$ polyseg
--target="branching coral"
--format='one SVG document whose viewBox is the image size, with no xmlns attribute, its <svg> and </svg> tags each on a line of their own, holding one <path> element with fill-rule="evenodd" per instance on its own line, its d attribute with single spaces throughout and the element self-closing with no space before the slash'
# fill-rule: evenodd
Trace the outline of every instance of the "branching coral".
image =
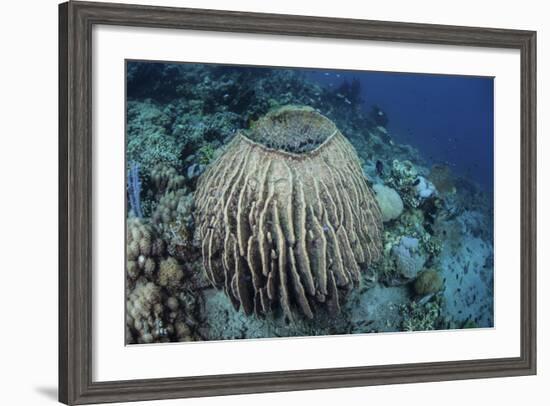
<svg viewBox="0 0 550 406">
<path fill-rule="evenodd" d="M 168 164 L 175 165 L 179 159 L 180 148 L 175 137 L 168 131 L 171 119 L 162 108 L 159 104 L 147 100 L 142 102 L 134 101 L 129 101 L 127 105 L 127 138 L 126 151 L 128 162 L 139 162 L 144 172 L 147 173 L 156 165 L 161 162 Z"/>
<path fill-rule="evenodd" d="M 292 319 L 295 309 L 311 319 L 316 306 L 323 304 L 335 312 L 339 309 L 339 288 L 349 288 L 359 281 L 361 266 L 377 260 L 381 254 L 382 228 L 381 214 L 373 195 L 366 182 L 355 150 L 330 120 L 308 108 L 284 107 L 259 120 L 250 132 L 237 134 L 223 155 L 214 162 L 199 180 L 196 197 L 198 226 L 202 244 L 203 260 L 207 275 L 214 286 L 224 289 L 236 307 L 241 306 L 246 313 L 266 314 L 279 307 L 287 319 Z"/>
</svg>

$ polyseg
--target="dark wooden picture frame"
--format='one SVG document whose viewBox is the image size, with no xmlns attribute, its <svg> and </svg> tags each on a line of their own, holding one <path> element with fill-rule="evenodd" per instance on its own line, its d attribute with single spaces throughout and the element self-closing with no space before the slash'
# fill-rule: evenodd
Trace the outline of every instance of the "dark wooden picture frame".
<svg viewBox="0 0 550 406">
<path fill-rule="evenodd" d="M 434 381 L 526 375 L 536 374 L 536 33 L 532 31 L 464 27 L 268 14 L 141 6 L 103 3 L 70 2 L 59 5 L 59 401 L 68 404 L 80 404 L 222 395 Z M 122 381 L 96 382 L 92 380 L 92 180 L 92 28 L 94 24 L 303 36 L 350 39 L 518 49 L 521 55 L 521 320 L 521 348 L 519 357 L 507 358 L 324 369 Z"/>
</svg>

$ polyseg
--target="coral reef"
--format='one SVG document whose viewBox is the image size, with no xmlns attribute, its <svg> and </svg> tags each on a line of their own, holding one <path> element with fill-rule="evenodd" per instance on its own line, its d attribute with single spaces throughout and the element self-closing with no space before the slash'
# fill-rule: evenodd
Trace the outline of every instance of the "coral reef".
<svg viewBox="0 0 550 406">
<path fill-rule="evenodd" d="M 202 242 L 204 267 L 213 286 L 224 289 L 236 306 L 241 306 L 246 313 L 266 314 L 279 306 L 288 320 L 293 319 L 293 309 L 299 309 L 306 317 L 312 318 L 316 304 L 324 304 L 336 312 L 339 307 L 339 288 L 348 288 L 359 280 L 362 264 L 367 265 L 381 257 L 382 224 L 380 211 L 374 198 L 366 183 L 354 149 L 331 121 L 309 108 L 287 107 L 273 111 L 257 123 L 251 131 L 259 134 L 240 134 L 234 138 L 226 151 L 200 178 L 196 194 L 197 222 Z M 272 149 L 251 139 L 262 140 L 270 134 L 276 135 L 277 142 L 272 147 L 297 148 L 296 152 Z M 314 150 L 302 150 L 312 140 L 319 144 Z M 306 143 L 299 142 L 299 131 L 306 131 Z M 288 143 L 283 139 L 286 132 L 289 138 Z"/>
<path fill-rule="evenodd" d="M 272 149 L 280 151 L 284 151 L 295 154 L 302 154 L 313 150 L 317 148 L 337 130 L 334 125 L 328 125 L 325 117 L 319 114 L 315 114 L 313 109 L 309 107 L 283 106 L 262 117 L 252 124 L 250 131 L 244 133 L 251 140 Z M 303 112 L 298 120 L 295 115 L 298 111 Z M 305 114 L 308 112 L 312 114 Z"/>
<path fill-rule="evenodd" d="M 183 187 L 185 183 L 185 177 L 179 174 L 175 168 L 165 164 L 161 163 L 154 166 L 151 171 L 150 176 L 151 179 L 154 184 L 158 196 L 162 196 L 167 192 L 175 191 Z"/>
<path fill-rule="evenodd" d="M 395 262 L 395 266 L 399 276 L 405 280 L 415 279 L 418 273 L 424 266 L 426 259 L 420 252 L 418 239 L 405 236 L 401 238 L 401 239 L 399 244 L 392 247 L 391 251 L 391 255 Z"/>
<path fill-rule="evenodd" d="M 428 179 L 432 182 L 439 193 L 444 196 L 456 192 L 450 168 L 446 165 L 441 164 L 437 164 L 432 166 L 429 174 Z"/>
<path fill-rule="evenodd" d="M 147 173 L 150 173 L 152 168 L 161 163 L 168 164 L 174 166 L 178 165 L 180 149 L 177 138 L 171 133 L 170 128 L 171 118 L 163 108 L 158 104 L 150 100 L 144 101 L 129 101 L 127 104 L 127 117 L 128 121 L 127 130 L 127 137 L 126 154 L 128 162 L 139 162 L 142 170 Z"/>
<path fill-rule="evenodd" d="M 165 287 L 171 290 L 175 290 L 181 287 L 181 283 L 184 275 L 183 268 L 174 257 L 169 257 L 161 261 L 159 267 L 158 281 L 161 287 Z"/>
<path fill-rule="evenodd" d="M 438 272 L 432 269 L 424 271 L 420 273 L 414 283 L 414 289 L 416 294 L 420 296 L 436 293 L 442 289 L 443 285 L 443 281 Z"/>
<path fill-rule="evenodd" d="M 401 117 L 392 118 L 391 127 L 386 112 L 376 105 L 363 104 L 361 82 L 349 78 L 330 87 L 308 79 L 307 74 L 296 70 L 213 65 L 128 62 L 127 89 L 127 276 L 127 343 L 300 336 L 450 328 L 493 327 L 493 253 L 492 194 L 446 164 L 431 165 L 432 157 L 421 155 L 420 150 L 403 142 L 405 134 L 394 132 Z M 332 164 L 333 178 L 317 165 L 288 181 L 286 168 L 267 159 L 275 153 L 293 171 L 322 159 L 329 148 L 345 148 L 345 156 Z M 357 194 L 346 195 L 347 182 L 367 188 L 368 204 L 359 204 Z M 201 216 L 194 208 L 194 196 L 201 194 L 210 214 Z M 369 211 L 377 217 L 364 227 L 356 220 Z M 354 175 L 342 175 L 337 169 L 342 165 Z M 265 170 L 245 176 L 254 165 Z M 300 123 L 290 118 L 294 111 L 300 111 Z M 363 249 L 364 262 L 359 261 L 358 245 Z M 262 186 L 258 180 L 263 174 L 269 182 Z M 378 252 L 368 261 L 368 248 Z M 286 204 L 292 192 L 294 206 Z M 258 264 L 253 273 L 248 261 Z M 307 255 L 300 254 L 305 240 Z M 203 250 L 211 261 L 203 262 Z M 353 147 L 340 139 L 342 133 Z M 377 202 L 371 200 L 370 184 Z M 322 80 L 336 80 L 332 74 Z M 301 233 L 303 222 L 308 232 Z M 200 188 L 210 185 L 208 193 Z M 249 317 L 252 312 L 263 317 Z"/>
<path fill-rule="evenodd" d="M 143 217 L 143 212 L 141 206 L 141 181 L 139 177 L 139 164 L 134 162 L 130 164 L 130 169 L 128 173 L 127 187 L 128 199 L 130 203 L 131 215 L 139 218 Z"/>
<path fill-rule="evenodd" d="M 398 193 L 393 189 L 389 187 L 379 184 L 373 185 L 373 190 L 375 193 L 376 200 L 380 209 L 382 216 L 383 221 L 386 222 L 393 220 L 399 217 L 403 211 L 403 203 Z"/>
<path fill-rule="evenodd" d="M 442 309 L 441 311 L 440 299 L 436 297 L 432 300 L 425 303 L 413 301 L 408 305 L 401 305 L 401 311 L 403 320 L 402 323 L 402 329 L 405 331 L 423 331 L 434 330 L 438 328 L 442 322 L 441 317 Z"/>
<path fill-rule="evenodd" d="M 436 191 L 434 185 L 430 183 L 427 179 L 422 176 L 418 176 L 418 182 L 415 187 L 415 189 L 418 195 L 421 199 L 427 199 L 435 195 Z"/>
<path fill-rule="evenodd" d="M 388 184 L 396 189 L 399 193 L 404 203 L 409 207 L 415 208 L 419 206 L 421 202 L 419 194 L 422 190 L 417 188 L 421 181 L 417 170 L 413 163 L 408 160 L 400 161 L 396 159 L 392 161 L 391 174 L 388 180 Z"/>
<path fill-rule="evenodd" d="M 140 280 L 128 296 L 127 303 L 127 325 L 129 328 L 127 340 L 131 342 L 144 343 L 151 343 L 160 337 L 167 335 L 163 328 L 162 317 L 161 291 L 159 287 L 153 283 Z"/>
<path fill-rule="evenodd" d="M 158 284 L 139 278 L 134 288 L 127 294 L 126 333 L 126 342 L 130 344 L 135 343 L 145 344 L 155 342 L 188 341 L 195 341 L 201 338 L 192 331 L 196 320 L 189 316 L 189 309 L 182 305 L 183 302 L 174 296 L 170 296 L 164 292 Z"/>
<path fill-rule="evenodd" d="M 142 219 L 134 217 L 127 218 L 126 255 L 126 268 L 128 277 L 131 281 L 135 281 L 141 274 L 151 277 L 157 268 L 157 258 L 163 254 L 165 249 L 164 241 L 158 237 L 153 228 Z"/>
<path fill-rule="evenodd" d="M 186 188 L 182 188 L 175 191 L 168 192 L 161 197 L 152 215 L 152 221 L 161 236 L 167 245 L 167 250 L 169 254 L 183 260 L 188 260 L 192 257 L 191 252 L 193 248 L 193 196 Z"/>
</svg>

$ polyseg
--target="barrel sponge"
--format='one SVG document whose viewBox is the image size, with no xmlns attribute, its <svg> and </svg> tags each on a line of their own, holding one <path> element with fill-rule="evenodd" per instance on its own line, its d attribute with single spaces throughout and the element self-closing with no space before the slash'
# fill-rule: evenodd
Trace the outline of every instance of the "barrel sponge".
<svg viewBox="0 0 550 406">
<path fill-rule="evenodd" d="M 195 217 L 202 246 L 203 261 L 207 276 L 214 286 L 224 290 L 237 308 L 241 307 L 246 314 L 264 315 L 279 309 L 290 322 L 297 313 L 312 318 L 316 309 L 324 307 L 333 312 L 339 311 L 339 297 L 359 282 L 360 272 L 381 256 L 382 217 L 375 199 L 364 178 L 356 151 L 330 120 L 310 108 L 288 106 L 271 112 L 257 121 L 249 131 L 237 133 L 223 154 L 214 161 L 199 179 L 195 199 L 196 206 Z"/>
<path fill-rule="evenodd" d="M 404 209 L 403 202 L 401 198 L 397 192 L 393 189 L 384 185 L 380 184 L 376 184 L 372 186 L 376 196 L 376 200 L 381 211 L 383 221 L 386 222 L 393 220 L 400 216 Z"/>
</svg>

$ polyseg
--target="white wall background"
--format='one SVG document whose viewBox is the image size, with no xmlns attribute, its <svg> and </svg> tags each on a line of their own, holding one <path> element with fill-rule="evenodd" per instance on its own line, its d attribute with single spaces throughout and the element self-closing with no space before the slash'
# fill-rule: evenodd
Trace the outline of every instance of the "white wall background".
<svg viewBox="0 0 550 406">
<path fill-rule="evenodd" d="M 57 379 L 57 0 L 29 0 L 17 2 L 6 2 L 0 7 L 2 19 L 0 26 L 0 273 L 0 371 L 2 382 L 0 405 L 40 405 L 55 404 Z M 538 106 L 539 252 L 538 283 L 539 373 L 537 377 L 510 378 L 346 389 L 150 402 L 143 405 L 231 405 L 326 404 L 373 404 L 446 405 L 482 404 L 511 405 L 522 404 L 547 405 L 550 397 L 550 354 L 545 344 L 548 340 L 550 295 L 545 294 L 550 288 L 550 278 L 544 272 L 550 261 L 547 245 L 550 237 L 545 227 L 550 227 L 549 216 L 545 209 L 550 206 L 550 193 L 546 179 L 550 174 L 550 161 L 543 162 L 543 156 L 550 148 L 550 141 L 545 137 L 550 121 L 546 114 L 550 104 L 550 92 L 547 73 L 550 69 L 550 22 L 544 1 L 528 0 L 517 2 L 463 0 L 451 2 L 423 0 L 389 0 L 372 2 L 301 0 L 180 0 L 133 0 L 136 3 L 342 17 L 538 30 Z"/>
</svg>

